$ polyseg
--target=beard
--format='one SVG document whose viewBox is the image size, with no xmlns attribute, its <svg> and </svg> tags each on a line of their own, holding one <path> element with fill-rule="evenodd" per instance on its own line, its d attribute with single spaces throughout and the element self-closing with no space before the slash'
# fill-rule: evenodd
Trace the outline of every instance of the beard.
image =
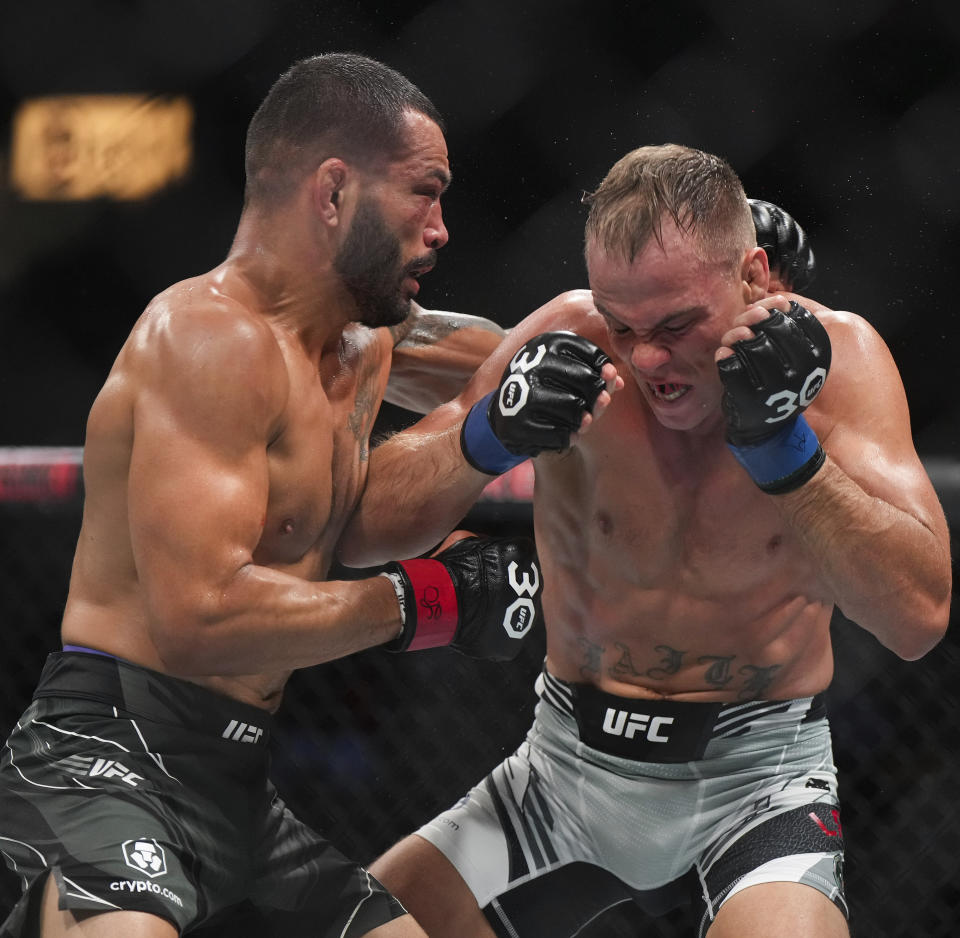
<svg viewBox="0 0 960 938">
<path fill-rule="evenodd" d="M 400 240 L 390 232 L 380 213 L 371 200 L 365 199 L 359 203 L 349 231 L 334 260 L 334 267 L 359 308 L 358 322 L 369 327 L 393 326 L 402 322 L 410 315 L 411 299 L 403 292 L 403 280 L 411 272 L 428 265 L 429 257 L 419 258 L 407 264 L 402 264 Z"/>
</svg>

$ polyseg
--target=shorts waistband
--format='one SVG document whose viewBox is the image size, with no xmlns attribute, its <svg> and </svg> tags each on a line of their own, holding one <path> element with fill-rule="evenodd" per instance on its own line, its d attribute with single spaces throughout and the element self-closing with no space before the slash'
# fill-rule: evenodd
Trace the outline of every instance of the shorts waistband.
<svg viewBox="0 0 960 938">
<path fill-rule="evenodd" d="M 814 721 L 827 716 L 824 695 L 786 700 L 759 700 L 733 704 L 705 703 L 624 697 L 607 693 L 589 684 L 567 683 L 542 670 L 535 689 L 543 701 L 576 720 L 581 742 L 607 754 L 644 762 L 670 763 L 694 761 L 702 758 L 709 741 L 745 736 L 760 729 L 767 730 Z"/>
<path fill-rule="evenodd" d="M 55 652 L 49 653 L 33 698 L 66 697 L 97 701 L 154 721 L 182 726 L 232 742 L 265 746 L 269 740 L 272 717 L 268 711 L 230 698 L 190 682 L 169 676 L 120 659 L 92 651 Z"/>
</svg>

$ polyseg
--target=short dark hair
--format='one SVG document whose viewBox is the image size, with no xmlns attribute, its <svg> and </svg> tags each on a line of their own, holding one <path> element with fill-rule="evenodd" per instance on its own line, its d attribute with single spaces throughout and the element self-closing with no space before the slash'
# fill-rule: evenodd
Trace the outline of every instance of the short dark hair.
<svg viewBox="0 0 960 938">
<path fill-rule="evenodd" d="M 403 115 L 407 110 L 422 113 L 444 130 L 442 118 L 434 105 L 418 88 L 397 71 L 368 57 L 347 53 L 327 53 L 298 61 L 277 79 L 249 123 L 245 147 L 246 201 L 263 197 L 281 198 L 292 190 L 303 176 L 329 157 L 337 156 L 364 164 L 378 157 L 389 157 L 398 152 L 403 144 Z"/>
<path fill-rule="evenodd" d="M 628 153 L 613 166 L 596 191 L 584 195 L 583 201 L 590 206 L 585 232 L 587 244 L 592 242 L 606 252 L 618 254 L 629 262 L 633 261 L 652 237 L 661 245 L 661 224 L 665 216 L 671 218 L 679 230 L 694 235 L 703 247 L 705 258 L 738 265 L 744 249 L 756 244 L 750 208 L 740 180 L 729 164 L 721 157 L 695 149 L 673 144 L 640 147 Z"/>
</svg>

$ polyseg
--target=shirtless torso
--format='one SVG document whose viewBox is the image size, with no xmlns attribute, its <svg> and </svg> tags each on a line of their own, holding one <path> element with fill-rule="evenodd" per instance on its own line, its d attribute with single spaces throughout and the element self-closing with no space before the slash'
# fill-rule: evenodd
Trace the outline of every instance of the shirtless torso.
<svg viewBox="0 0 960 938">
<path fill-rule="evenodd" d="M 535 458 L 534 522 L 544 585 L 547 661 L 533 727 L 520 747 L 452 808 L 391 848 L 371 869 L 438 938 L 577 934 L 607 908 L 639 900 L 633 891 L 678 885 L 677 877 L 694 872 L 704 908 L 700 933 L 719 938 L 783 934 L 838 938 L 849 935 L 843 912 L 839 827 L 809 826 L 818 797 L 840 825 L 827 719 L 811 710 L 834 671 L 829 626 L 834 607 L 903 658 L 919 658 L 939 641 L 947 626 L 950 597 L 949 539 L 942 509 L 914 448 L 903 384 L 884 341 L 864 319 L 792 294 L 771 293 L 768 257 L 747 232 L 746 197 L 728 165 L 707 153 L 669 145 L 632 150 L 613 167 L 590 202 L 585 241 L 590 289 L 552 299 L 517 326 L 459 399 L 412 429 L 423 439 L 459 418 L 498 383 L 507 366 L 523 372 L 533 400 L 539 335 L 568 329 L 604 348 L 616 369 L 612 401 L 567 451 Z M 371 480 L 360 511 L 383 518 L 394 474 L 405 449 L 392 441 L 372 454 Z M 822 325 L 777 346 L 766 335 L 794 300 Z M 744 401 L 760 412 L 736 455 L 727 444 L 727 413 L 739 419 Z M 706 748 L 666 753 L 680 736 L 660 735 L 660 719 L 675 729 L 692 724 Z M 790 712 L 799 723 L 748 729 L 743 714 Z M 789 788 L 798 798 L 773 809 L 778 818 L 752 839 L 747 828 Z M 535 421 L 550 410 L 546 392 L 535 407 L 515 392 L 507 406 Z M 575 871 L 591 867 L 609 873 L 578 892 Z M 739 366 L 745 376 L 736 399 L 723 379 Z M 396 550 L 404 532 L 388 524 L 378 531 Z M 801 350 L 821 363 L 798 372 L 793 363 Z M 739 715 L 721 731 L 717 714 L 727 704 Z M 362 555 L 364 544 L 350 532 L 348 546 Z M 833 364 L 820 388 L 828 346 Z M 770 474 L 757 472 L 759 450 Z"/>
<path fill-rule="evenodd" d="M 258 299 L 244 278 L 228 262 L 210 274 L 175 285 L 153 301 L 133 329 L 90 413 L 85 444 L 85 509 L 62 628 L 63 643 L 96 648 L 161 672 L 175 673 L 261 708 L 276 709 L 292 666 L 270 661 L 269 642 L 264 642 L 263 670 L 245 673 L 257 635 L 237 654 L 213 640 L 205 662 L 202 635 L 188 661 L 173 665 L 169 659 L 167 626 L 214 565 L 229 572 L 246 563 L 261 569 L 254 578 L 274 577 L 273 586 L 309 598 L 310 583 L 325 579 L 332 564 L 339 534 L 357 501 L 366 476 L 371 428 L 383 397 L 418 406 L 441 402 L 466 380 L 500 338 L 499 330 L 483 319 L 416 308 L 408 322 L 397 328 L 369 328 L 353 322 L 311 356 L 297 331 L 257 311 Z M 295 604 L 278 596 L 273 607 L 262 608 L 255 632 Z M 191 401 L 220 399 L 223 404 L 204 416 Z M 259 498 L 267 507 L 255 521 L 246 509 Z M 177 540 L 173 531 L 197 531 L 195 542 Z M 205 358 L 206 368 L 187 367 Z"/>
<path fill-rule="evenodd" d="M 918 657 L 942 636 L 949 600 L 941 585 L 949 568 L 946 527 L 941 507 L 913 447 L 906 398 L 894 363 L 882 339 L 864 319 L 793 294 L 768 295 L 765 264 L 751 302 L 730 280 L 697 265 L 682 237 L 665 233 L 669 250 L 652 249 L 633 268 L 616 260 L 592 272 L 593 291 L 563 293 L 524 320 L 483 367 L 463 397 L 424 419 L 414 431 L 426 435 L 454 421 L 496 381 L 518 347 L 542 332 L 570 329 L 608 352 L 624 383 L 600 418 L 565 453 L 540 455 L 535 461 L 534 515 L 537 545 L 544 572 L 548 667 L 555 676 L 624 695 L 724 702 L 809 696 L 827 688 L 834 672 L 829 627 L 834 606 L 905 658 Z M 720 348 L 746 336 L 732 331 L 792 298 L 814 312 L 829 333 L 834 359 L 825 387 L 804 414 L 829 455 L 819 475 L 793 494 L 771 497 L 759 489 L 727 448 L 715 356 Z M 392 479 L 396 459 L 389 446 L 374 452 L 380 480 Z M 902 580 L 891 575 L 890 544 L 907 553 Z M 403 543 L 403 534 L 388 524 L 380 529 L 383 545 Z M 384 515 L 369 490 L 362 510 L 376 518 Z M 910 598 L 912 588 L 930 591 L 930 605 Z"/>
<path fill-rule="evenodd" d="M 628 380 L 595 428 L 564 457 L 542 456 L 537 462 L 535 512 L 537 542 L 546 581 L 545 610 L 549 624 L 548 669 L 563 680 L 592 683 L 614 694 L 728 701 L 766 697 L 788 698 L 816 693 L 828 684 L 833 670 L 828 631 L 832 605 L 813 568 L 773 501 L 758 490 L 725 448 L 720 420 L 694 434 L 664 428 L 650 413 L 635 382 Z M 629 369 L 612 353 L 604 322 L 585 295 L 568 305 L 570 318 L 565 324 L 608 350 L 622 375 Z"/>
</svg>

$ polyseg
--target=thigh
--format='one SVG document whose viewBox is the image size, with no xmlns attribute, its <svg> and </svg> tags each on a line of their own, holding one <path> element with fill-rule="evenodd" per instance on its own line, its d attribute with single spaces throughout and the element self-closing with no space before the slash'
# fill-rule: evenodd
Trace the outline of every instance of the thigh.
<svg viewBox="0 0 960 938">
<path fill-rule="evenodd" d="M 371 864 L 371 872 L 402 902 L 432 938 L 494 938 L 494 934 L 483 915 L 472 892 L 455 867 L 439 849 L 414 833 L 402 840 Z"/>
<path fill-rule="evenodd" d="M 603 818 L 582 818 L 578 803 L 583 784 L 537 757 L 531 763 L 531 748 L 525 744 L 454 806 L 393 847 L 370 867 L 422 923 L 431 938 L 542 938 L 545 934 L 557 938 L 573 934 L 610 907 L 653 897 L 628 887 L 590 851 Z"/>
<path fill-rule="evenodd" d="M 707 933 L 707 938 L 849 938 L 849 931 L 845 917 L 836 904 L 828 899 L 823 893 L 802 884 L 777 882 L 753 885 L 737 893 L 724 903 Z"/>
<path fill-rule="evenodd" d="M 59 892 L 52 876 L 48 876 L 44 888 L 36 925 L 38 938 L 177 938 L 179 931 L 171 922 L 150 913 L 126 911 L 116 911 L 108 913 L 76 912 L 60 909 Z M 30 924 L 26 933 L 34 933 Z"/>
<path fill-rule="evenodd" d="M 698 877 L 702 886 L 700 935 L 727 934 L 730 920 L 752 915 L 761 921 L 764 914 L 787 916 L 786 908 L 795 910 L 799 924 L 812 914 L 838 922 L 845 921 L 848 910 L 844 892 L 842 830 L 839 820 L 839 809 L 830 806 L 829 802 L 813 802 L 772 815 L 760 823 L 732 830 L 726 842 L 713 845 L 711 864 L 698 863 Z M 782 896 L 790 904 L 777 911 L 776 896 Z M 716 921 L 728 921 L 718 933 L 711 925 Z M 796 931 L 797 935 L 817 935 L 814 931 Z M 824 935 L 847 934 L 843 931 L 825 931 Z"/>
<path fill-rule="evenodd" d="M 148 755 L 130 722 L 106 713 L 60 713 L 54 704 L 32 707 L 11 734 L 0 771 L 0 839 L 9 864 L 21 875 L 26 895 L 19 907 L 26 908 L 41 888 L 57 893 L 58 906 L 75 912 L 142 911 L 185 927 L 196 915 L 197 901 L 185 847 L 193 835 L 184 831 L 179 812 L 170 808 L 171 791 L 178 787 Z"/>
<path fill-rule="evenodd" d="M 427 934 L 411 915 L 405 915 L 366 933 L 362 938 L 427 938 Z"/>
<path fill-rule="evenodd" d="M 407 911 L 368 870 L 346 857 L 326 839 L 295 817 L 274 792 L 269 810 L 261 829 L 250 899 L 267 917 L 272 933 L 289 938 L 358 938 L 404 917 Z M 410 934 L 410 917 L 384 932 L 384 936 Z"/>
</svg>

